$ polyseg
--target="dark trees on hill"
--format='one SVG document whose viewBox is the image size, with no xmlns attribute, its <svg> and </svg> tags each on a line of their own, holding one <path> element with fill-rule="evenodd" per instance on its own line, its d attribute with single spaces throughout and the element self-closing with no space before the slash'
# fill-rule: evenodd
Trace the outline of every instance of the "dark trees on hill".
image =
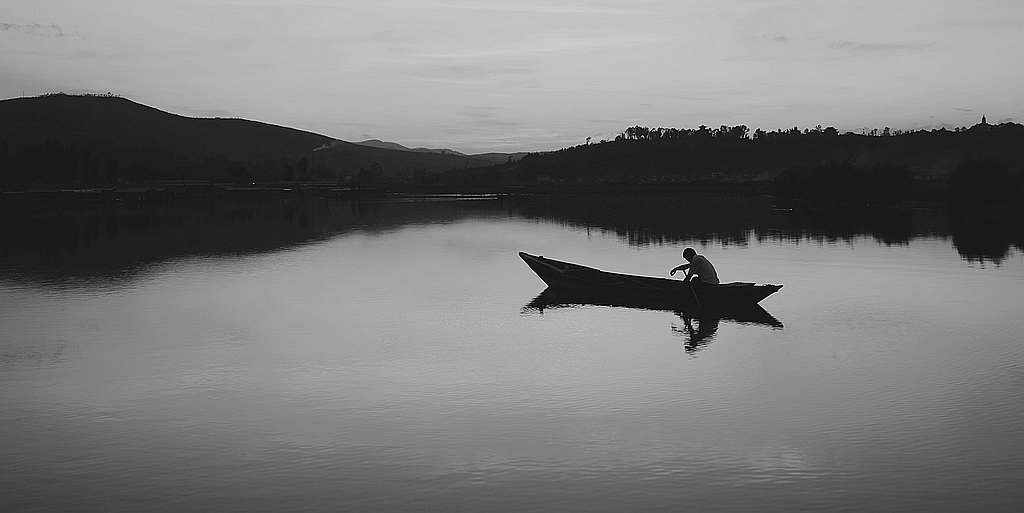
<svg viewBox="0 0 1024 513">
<path fill-rule="evenodd" d="M 905 198 L 910 191 L 913 175 L 907 167 L 886 163 L 879 164 L 868 170 L 857 169 L 849 162 L 832 161 L 823 164 L 800 166 L 788 169 L 780 174 L 773 183 L 773 192 L 776 196 L 819 200 L 864 203 L 891 204 Z"/>
<path fill-rule="evenodd" d="M 741 125 L 714 129 L 703 126 L 696 129 L 676 129 L 631 127 L 610 142 L 579 146 L 545 154 L 530 154 L 519 161 L 515 171 L 521 178 L 528 180 L 539 175 L 549 176 L 553 181 L 635 180 L 641 177 L 657 177 L 686 180 L 709 178 L 714 174 L 749 175 L 775 174 L 787 167 L 808 162 L 819 162 L 834 157 L 838 137 L 834 129 L 802 135 L 799 130 L 772 132 L 756 131 L 751 135 L 748 127 Z"/>
<path fill-rule="evenodd" d="M 383 167 L 378 163 L 374 163 L 368 168 L 360 168 L 357 178 L 357 185 L 360 187 L 366 187 L 380 185 L 383 175 Z"/>
<path fill-rule="evenodd" d="M 233 160 L 221 154 L 202 156 L 173 155 L 161 149 L 100 144 L 82 150 L 77 143 L 66 143 L 58 139 L 47 139 L 41 144 L 11 152 L 5 141 L 0 141 L 0 184 L 33 184 L 124 185 L 152 181 L 181 180 L 197 180 L 219 182 L 246 183 L 257 181 L 285 181 L 304 180 L 312 178 L 306 156 L 294 161 L 286 157 L 261 161 L 243 161 Z"/>
<path fill-rule="evenodd" d="M 997 158 L 1006 168 L 1009 178 L 977 177 L 981 183 L 1006 183 L 1007 190 L 1016 190 L 1015 176 L 1024 168 L 1024 126 L 1012 122 L 998 125 L 979 124 L 969 129 L 921 131 L 883 130 L 872 135 L 848 133 L 840 134 L 834 127 L 794 128 L 766 132 L 758 128 L 751 134 L 746 126 L 689 129 L 630 127 L 612 141 L 582 145 L 549 153 L 528 155 L 515 164 L 509 176 L 521 182 L 571 183 L 639 183 L 705 180 L 767 180 L 778 177 L 773 189 L 780 195 L 800 198 L 877 203 L 889 203 L 904 199 L 944 201 L 950 177 L 957 165 L 978 158 L 986 159 Z M 962 164 L 961 181 L 985 164 Z M 964 195 L 974 198 L 980 194 L 968 188 Z"/>
<path fill-rule="evenodd" d="M 1009 205 L 1024 205 L 1024 173 L 1019 172 L 1013 173 L 1003 160 L 992 158 L 972 158 L 961 163 L 951 177 L 949 198 L 951 206 L 960 207 L 997 207 Z"/>
</svg>

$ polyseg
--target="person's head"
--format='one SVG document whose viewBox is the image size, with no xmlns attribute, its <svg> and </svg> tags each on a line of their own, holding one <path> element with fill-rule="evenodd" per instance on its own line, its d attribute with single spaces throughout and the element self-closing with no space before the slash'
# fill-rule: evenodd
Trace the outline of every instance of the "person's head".
<svg viewBox="0 0 1024 513">
<path fill-rule="evenodd" d="M 688 247 L 682 251 L 682 256 L 686 261 L 691 262 L 696 255 L 696 251 L 690 247 Z"/>
</svg>

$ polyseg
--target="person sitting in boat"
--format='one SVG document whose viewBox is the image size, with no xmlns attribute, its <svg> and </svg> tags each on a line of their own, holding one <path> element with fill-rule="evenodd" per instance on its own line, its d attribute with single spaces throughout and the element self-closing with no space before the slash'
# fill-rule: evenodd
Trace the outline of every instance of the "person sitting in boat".
<svg viewBox="0 0 1024 513">
<path fill-rule="evenodd" d="M 683 270 L 687 270 L 686 276 L 683 281 L 691 281 L 695 274 L 701 282 L 709 284 L 719 284 L 720 282 L 714 267 L 708 259 L 702 255 L 697 254 L 693 248 L 688 247 L 682 251 L 682 256 L 688 263 L 677 266 L 670 271 L 670 275 L 674 276 L 677 271 Z"/>
</svg>

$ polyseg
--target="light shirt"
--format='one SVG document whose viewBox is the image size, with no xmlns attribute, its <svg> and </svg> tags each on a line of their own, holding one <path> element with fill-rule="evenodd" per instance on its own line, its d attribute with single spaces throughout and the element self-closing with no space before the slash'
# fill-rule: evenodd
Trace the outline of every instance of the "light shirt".
<svg viewBox="0 0 1024 513">
<path fill-rule="evenodd" d="M 693 259 L 690 263 L 691 274 L 696 274 L 701 282 L 712 284 L 719 284 L 720 282 L 715 269 L 709 260 L 702 255 L 694 255 Z"/>
</svg>

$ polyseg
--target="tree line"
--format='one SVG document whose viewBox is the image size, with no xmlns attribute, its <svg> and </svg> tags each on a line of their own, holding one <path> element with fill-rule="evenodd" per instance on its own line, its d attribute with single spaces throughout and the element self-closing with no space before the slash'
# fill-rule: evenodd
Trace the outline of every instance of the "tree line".
<svg viewBox="0 0 1024 513">
<path fill-rule="evenodd" d="M 312 181 L 333 181 L 356 187 L 420 186 L 424 187 L 491 186 L 544 183 L 554 185 L 691 183 L 702 180 L 770 182 L 775 195 L 886 203 L 906 198 L 909 191 L 920 190 L 922 181 L 942 181 L 941 195 L 950 190 L 967 202 L 1020 203 L 1021 170 L 1024 166 L 1024 125 L 1009 123 L 990 125 L 984 122 L 962 130 L 883 131 L 879 133 L 840 133 L 833 127 L 778 129 L 770 132 L 741 125 L 685 129 L 635 126 L 627 128 L 611 141 L 578 145 L 553 152 L 528 154 L 519 160 L 481 168 L 421 169 L 391 169 L 387 161 L 362 163 L 348 171 L 338 171 L 316 152 L 239 161 L 222 155 L 176 154 L 172 148 L 108 143 L 98 138 L 51 137 L 13 152 L 8 142 L 0 139 L 0 184 L 76 184 L 129 185 L 150 181 L 195 180 L 238 183 Z"/>
<path fill-rule="evenodd" d="M 842 135 L 858 135 L 849 131 L 842 134 L 833 126 L 824 127 L 819 124 L 814 127 L 801 130 L 797 127 L 767 131 L 757 128 L 752 133 L 746 125 L 727 126 L 722 124 L 719 128 L 712 128 L 702 125 L 695 129 L 658 127 L 654 128 L 639 125 L 627 128 L 615 137 L 613 141 L 632 140 L 691 139 L 704 140 L 733 140 L 746 139 L 759 140 L 797 137 L 802 136 L 817 136 L 836 137 Z M 931 130 L 923 129 L 893 129 L 886 127 L 882 129 L 861 129 L 860 135 L 875 137 L 892 137 L 923 133 L 943 133 L 948 131 L 945 127 Z M 989 125 L 984 120 L 978 125 L 993 130 L 1013 129 L 1015 123 L 1006 123 L 998 125 Z M 969 131 L 969 127 L 956 127 L 951 131 L 956 133 Z M 610 142 L 602 139 L 601 143 Z"/>
<path fill-rule="evenodd" d="M 708 179 L 771 181 L 788 172 L 782 181 L 792 185 L 820 172 L 814 180 L 841 182 L 852 172 L 864 175 L 865 182 L 920 180 L 948 180 L 962 162 L 979 159 L 1002 162 L 1010 174 L 1024 169 L 1024 125 L 1009 123 L 994 125 L 980 123 L 966 130 L 881 131 L 881 135 L 840 133 L 833 127 L 779 129 L 768 132 L 758 129 L 752 132 L 745 125 L 690 129 L 634 127 L 627 128 L 613 140 L 583 144 L 549 153 L 528 155 L 509 168 L 509 173 L 524 181 L 547 181 L 555 183 L 617 183 L 686 182 Z"/>
</svg>

